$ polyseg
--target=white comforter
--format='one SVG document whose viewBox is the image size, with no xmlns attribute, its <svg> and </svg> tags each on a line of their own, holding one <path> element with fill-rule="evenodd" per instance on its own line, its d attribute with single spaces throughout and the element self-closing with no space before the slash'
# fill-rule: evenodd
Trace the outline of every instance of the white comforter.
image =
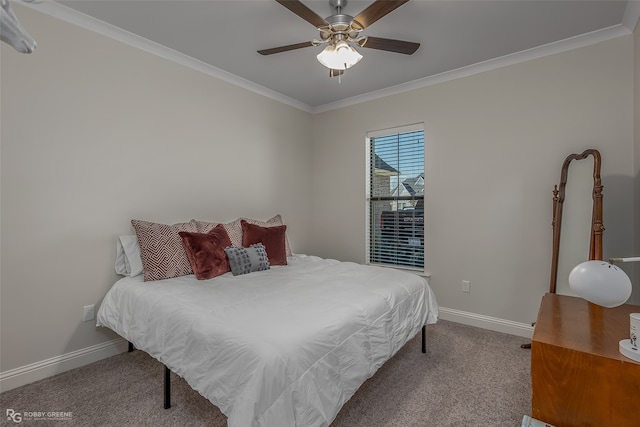
<svg viewBox="0 0 640 427">
<path fill-rule="evenodd" d="M 425 279 L 413 274 L 390 269 L 298 255 L 289 258 L 289 265 L 235 277 L 229 273 L 207 281 L 197 281 L 193 275 L 154 282 L 143 282 L 142 276 L 124 278 L 118 281 L 106 295 L 98 313 L 97 324 L 111 329 L 164 364 L 227 414 L 229 427 L 265 426 L 269 427 L 328 426 L 344 404 L 367 379 L 425 325 L 436 322 L 438 313 L 437 303 Z"/>
</svg>

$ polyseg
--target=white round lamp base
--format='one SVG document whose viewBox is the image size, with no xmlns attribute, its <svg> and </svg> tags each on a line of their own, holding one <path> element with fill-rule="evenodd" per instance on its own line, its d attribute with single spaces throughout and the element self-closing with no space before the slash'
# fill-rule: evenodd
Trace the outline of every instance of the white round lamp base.
<svg viewBox="0 0 640 427">
<path fill-rule="evenodd" d="M 630 339 L 626 339 L 619 342 L 619 349 L 620 353 L 626 357 L 638 362 L 640 362 L 640 348 L 632 346 Z"/>
</svg>

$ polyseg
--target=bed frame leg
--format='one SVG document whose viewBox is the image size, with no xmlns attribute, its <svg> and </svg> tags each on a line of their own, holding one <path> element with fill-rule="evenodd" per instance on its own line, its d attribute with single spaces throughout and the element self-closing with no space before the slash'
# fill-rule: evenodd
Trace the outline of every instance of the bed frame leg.
<svg viewBox="0 0 640 427">
<path fill-rule="evenodd" d="M 427 326 L 423 325 L 422 330 L 422 353 L 426 353 L 426 327 Z"/>
<path fill-rule="evenodd" d="M 128 342 L 128 352 L 132 352 L 134 351 L 134 347 L 132 343 L 130 342 Z"/>
<path fill-rule="evenodd" d="M 171 389 L 170 376 L 170 370 L 165 365 L 164 374 L 164 409 L 169 409 L 171 406 L 171 392 L 170 387 Z"/>
</svg>

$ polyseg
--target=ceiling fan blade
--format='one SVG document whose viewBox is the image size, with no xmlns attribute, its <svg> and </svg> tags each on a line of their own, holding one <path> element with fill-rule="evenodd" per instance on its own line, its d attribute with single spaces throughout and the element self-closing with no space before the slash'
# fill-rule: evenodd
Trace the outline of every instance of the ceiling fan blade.
<svg viewBox="0 0 640 427">
<path fill-rule="evenodd" d="M 416 52 L 420 45 L 420 43 L 410 42 L 406 41 L 382 38 L 368 36 L 359 43 L 361 47 L 382 50 L 410 55 Z"/>
<path fill-rule="evenodd" d="M 378 20 L 396 9 L 410 0 L 377 0 L 355 17 L 354 20 L 361 24 L 365 28 L 369 26 Z"/>
<path fill-rule="evenodd" d="M 313 46 L 313 43 L 309 41 L 310 42 L 305 42 L 273 48 L 261 50 L 256 51 L 262 55 L 269 55 L 298 49 Z"/>
<path fill-rule="evenodd" d="M 319 28 L 327 25 L 326 20 L 321 17 L 299 1 L 297 0 L 276 0 L 277 2 L 285 7 L 300 17 L 313 25 L 317 28 Z"/>
</svg>

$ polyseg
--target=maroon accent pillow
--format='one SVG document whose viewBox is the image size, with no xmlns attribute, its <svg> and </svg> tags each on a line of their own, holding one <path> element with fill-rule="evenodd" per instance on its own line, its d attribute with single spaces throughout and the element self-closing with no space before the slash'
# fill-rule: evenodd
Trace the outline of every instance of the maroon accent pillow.
<svg viewBox="0 0 640 427">
<path fill-rule="evenodd" d="M 230 271 L 230 266 L 224 249 L 232 244 L 222 223 L 212 229 L 207 233 L 183 232 L 179 232 L 186 253 L 196 278 L 200 280 L 207 280 L 223 274 Z"/>
<path fill-rule="evenodd" d="M 250 223 L 241 219 L 242 233 L 242 247 L 248 247 L 253 244 L 260 243 L 264 245 L 270 265 L 287 265 L 286 243 L 286 225 L 264 227 Z"/>
</svg>

